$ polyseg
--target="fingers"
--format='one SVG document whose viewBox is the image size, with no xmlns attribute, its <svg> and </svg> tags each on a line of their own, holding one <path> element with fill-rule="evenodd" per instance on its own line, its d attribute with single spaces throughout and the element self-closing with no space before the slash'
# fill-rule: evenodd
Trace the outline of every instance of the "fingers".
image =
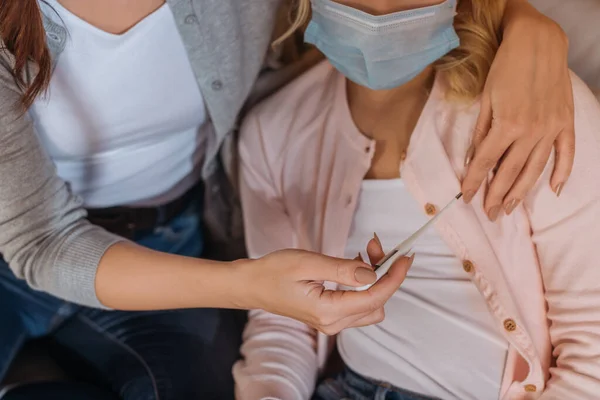
<svg viewBox="0 0 600 400">
<path fill-rule="evenodd" d="M 494 123 L 489 133 L 475 150 L 475 155 L 468 168 L 467 174 L 462 184 L 463 197 L 465 202 L 469 203 L 489 173 L 495 166 L 512 143 L 515 135 L 507 133 L 507 128 L 502 127 L 499 123 Z"/>
<path fill-rule="evenodd" d="M 353 260 L 347 260 L 321 256 L 317 256 L 310 267 L 302 269 L 303 279 L 310 280 L 325 280 L 335 282 L 345 286 L 358 287 L 373 283 L 376 279 L 376 275 L 370 266 L 363 263 L 362 257 L 360 254 Z M 381 242 L 375 233 L 374 238 L 370 240 L 367 246 L 367 252 L 372 265 L 376 264 L 385 255 L 382 249 Z"/>
<path fill-rule="evenodd" d="M 331 281 L 345 286 L 358 287 L 373 283 L 376 279 L 376 275 L 371 266 L 357 259 L 349 260 L 331 257 L 315 254 L 311 254 L 297 271 L 299 280 L 318 281 Z"/>
<path fill-rule="evenodd" d="M 381 299 L 384 303 L 396 292 L 403 282 L 409 269 L 412 265 L 414 260 L 414 253 L 408 257 L 401 257 L 394 262 L 386 274 L 380 278 L 378 282 L 373 285 L 368 291 L 373 295 Z"/>
<path fill-rule="evenodd" d="M 563 128 L 560 132 L 555 141 L 555 150 L 556 158 L 553 172 L 550 183 L 553 191 L 559 196 L 565 183 L 568 179 L 571 173 L 574 161 L 575 150 L 574 103 L 572 84 L 567 66 L 566 75 L 568 78 L 568 83 L 565 87 L 565 95 L 563 98 L 565 103 L 559 121 L 562 121 Z"/>
<path fill-rule="evenodd" d="M 374 238 L 369 241 L 367 245 L 367 252 L 371 265 L 375 265 L 385 256 L 380 239 L 375 232 L 374 234 Z"/>
<path fill-rule="evenodd" d="M 349 328 L 354 327 L 362 327 L 377 324 L 382 322 L 385 318 L 385 311 L 384 307 L 382 307 L 371 313 L 366 315 L 352 323 L 352 324 L 348 326 Z"/>
<path fill-rule="evenodd" d="M 353 326 L 365 326 L 371 324 L 380 322 L 383 317 L 382 311 L 384 305 L 387 301 L 398 289 L 404 280 L 407 272 L 412 264 L 414 257 L 402 257 L 394 263 L 386 275 L 382 277 L 379 281 L 368 290 L 363 292 L 345 291 L 323 291 L 322 296 L 327 297 L 327 301 L 331 302 L 332 306 L 330 310 L 332 314 L 338 317 L 338 319 L 321 320 L 326 323 L 317 324 L 316 328 L 323 333 L 330 335 L 336 334 L 343 329 Z"/>
<path fill-rule="evenodd" d="M 571 127 L 562 131 L 557 138 L 555 144 L 555 149 L 556 159 L 550 184 L 553 191 L 559 196 L 565 183 L 571 174 L 574 160 L 575 150 L 575 139 L 574 128 Z"/>
<path fill-rule="evenodd" d="M 396 292 L 404 280 L 407 272 L 413 262 L 413 258 L 401 257 L 393 264 L 387 274 L 384 276 L 368 290 L 360 292 L 349 291 L 343 292 L 333 292 L 334 294 L 338 293 L 339 298 L 333 298 L 334 307 L 338 310 L 339 314 L 344 316 L 361 314 L 362 313 L 370 313 L 383 306 L 388 299 Z"/>
<path fill-rule="evenodd" d="M 495 222 L 504 208 L 505 198 L 508 199 L 507 195 L 517 180 L 524 169 L 535 143 L 529 139 L 529 143 L 518 141 L 510 148 L 500 164 L 497 172 L 487 191 L 484 206 L 489 219 Z M 539 175 L 533 177 L 533 170 L 531 170 L 525 176 L 521 186 L 524 187 L 531 183 L 530 189 Z M 512 207 L 513 204 L 508 204 L 510 200 L 507 203 L 507 207 Z M 535 181 L 533 183 L 529 182 L 531 178 Z M 546 163 L 547 158 L 541 161 Z M 522 199 L 522 197 L 517 197 L 517 199 Z"/>
<path fill-rule="evenodd" d="M 551 139 L 544 138 L 530 151 L 529 145 L 525 145 L 518 141 L 511 148 L 502 163 L 487 193 L 485 203 L 485 209 L 491 221 L 495 221 L 503 211 L 509 216 L 520 203 L 533 188 L 542 174 L 548 162 L 553 146 Z M 561 149 L 564 159 L 555 163 L 553 177 L 550 183 L 554 192 L 559 196 L 563 186 L 571 173 L 574 153 L 574 147 L 571 142 L 575 136 L 567 132 L 562 140 Z M 522 163 L 526 157 L 526 163 Z"/>
<path fill-rule="evenodd" d="M 378 310 L 382 308 L 387 300 L 396 292 L 404 280 L 405 276 L 413 261 L 414 257 L 402 257 L 394 263 L 386 275 L 368 290 L 360 292 L 323 290 L 315 291 L 319 295 L 316 300 L 317 308 L 316 317 L 307 323 L 325 334 L 332 335 L 345 328 L 359 324 L 363 326 L 369 322 L 376 323 L 381 315 Z"/>
<path fill-rule="evenodd" d="M 474 157 L 475 151 L 483 141 L 491 127 L 493 114 L 491 103 L 489 96 L 485 91 L 482 96 L 480 111 L 471 140 L 471 144 L 467 152 L 465 159 L 465 166 L 469 166 Z"/>
<path fill-rule="evenodd" d="M 377 324 L 383 321 L 385 317 L 384 306 L 374 311 L 363 313 L 353 316 L 345 318 L 331 325 L 321 327 L 316 329 L 325 334 L 331 336 L 337 334 L 346 328 L 361 327 Z"/>
<path fill-rule="evenodd" d="M 376 323 L 381 322 L 378 318 L 382 312 L 378 311 L 382 309 L 382 308 L 375 311 L 370 311 L 346 317 L 331 324 L 317 327 L 316 329 L 325 334 L 331 336 L 337 334 L 341 331 L 347 328 L 354 327 L 371 325 Z M 372 321 L 368 324 L 367 321 Z"/>
<path fill-rule="evenodd" d="M 521 172 L 510 191 L 506 194 L 503 205 L 504 212 L 509 216 L 532 189 L 537 182 L 545 167 L 546 166 L 552 150 L 552 143 L 548 140 L 541 140 L 534 149 Z"/>
<path fill-rule="evenodd" d="M 554 144 L 551 136 L 544 137 L 540 135 L 530 135 L 514 142 L 501 160 L 497 173 L 487 191 L 484 206 L 490 220 L 495 221 L 502 212 L 511 213 L 534 186 L 543 172 L 549 159 Z M 572 170 L 574 155 L 574 134 L 572 130 L 563 130 L 556 140 L 556 149 L 557 159 L 555 163 L 554 172 L 550 183 L 553 191 L 559 195 Z M 538 141 L 537 137 L 543 137 Z"/>
</svg>

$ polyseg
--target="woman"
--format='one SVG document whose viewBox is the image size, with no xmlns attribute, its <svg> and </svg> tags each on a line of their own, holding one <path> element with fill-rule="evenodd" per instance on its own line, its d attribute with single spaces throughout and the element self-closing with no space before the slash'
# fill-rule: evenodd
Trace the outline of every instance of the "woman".
<svg viewBox="0 0 600 400">
<path fill-rule="evenodd" d="M 367 245 L 372 263 L 419 228 L 460 192 L 465 169 L 462 161 L 469 150 L 469 134 L 477 121 L 480 95 L 498 46 L 504 6 L 500 2 L 481 0 L 395 0 L 312 0 L 312 18 L 305 35 L 330 60 L 316 67 L 252 111 L 243 123 L 240 142 L 242 202 L 249 253 L 254 258 L 281 248 L 295 247 L 335 256 L 353 257 Z M 555 192 L 547 182 L 553 163 L 546 165 L 542 178 L 528 196 L 512 199 L 501 209 L 486 210 L 482 189 L 470 204 L 456 203 L 414 247 L 414 262 L 387 275 L 386 280 L 405 272 L 405 282 L 385 306 L 386 320 L 374 326 L 344 330 L 337 338 L 337 346 L 347 369 L 338 377 L 318 386 L 316 399 L 570 399 L 596 399 L 600 390 L 600 333 L 597 238 L 600 233 L 600 106 L 582 82 L 573 75 L 574 102 L 577 151 L 572 177 L 562 191 Z M 243 359 L 234 368 L 238 398 L 309 399 L 327 354 L 327 341 L 306 325 L 261 311 L 252 311 L 244 334 Z"/>
<path fill-rule="evenodd" d="M 286 251 L 252 262 L 223 263 L 196 259 L 206 252 L 202 234 L 201 185 L 205 188 L 206 221 L 221 221 L 211 239 L 221 232 L 233 243 L 239 237 L 235 230 L 235 199 L 224 173 L 218 151 L 229 132 L 261 66 L 268 45 L 277 2 L 219 1 L 208 10 L 201 2 L 173 2 L 170 6 L 159 0 L 131 2 L 111 1 L 55 1 L 0 1 L 0 33 L 6 46 L 1 53 L 0 84 L 0 252 L 8 264 L 0 261 L 0 384 L 11 384 L 3 378 L 26 340 L 43 337 L 51 341 L 59 362 L 69 377 L 102 384 L 124 399 L 232 398 L 231 367 L 238 354 L 240 326 L 238 315 L 210 308 L 264 308 L 299 318 L 314 326 L 335 329 L 361 323 L 370 302 L 380 307 L 396 288 L 381 286 L 379 299 L 362 298 L 363 303 L 305 295 L 306 279 L 340 279 L 349 284 L 372 280 L 372 273 L 360 263 Z M 235 20 L 241 25 L 222 32 L 218 18 Z M 27 60 L 35 60 L 40 72 L 28 81 Z M 295 278 L 280 276 L 281 264 L 297 272 Z M 200 9 L 213 14 L 199 21 L 194 12 Z M 230 60 L 243 49 L 250 49 L 241 60 Z M 49 83 L 48 96 L 39 96 Z"/>
<path fill-rule="evenodd" d="M 402 276 L 377 284 L 373 292 L 353 295 L 308 290 L 315 280 L 333 280 L 356 286 L 373 280 L 373 274 L 364 263 L 339 260 L 298 251 L 281 251 L 257 260 L 226 263 L 196 259 L 201 254 L 215 254 L 215 243 L 240 243 L 241 232 L 235 192 L 228 175 L 234 172 L 235 155 L 231 149 L 235 120 L 260 71 L 269 42 L 278 1 L 206 0 L 181 1 L 147 0 L 127 3 L 117 0 L 1 0 L 0 5 L 0 35 L 3 39 L 0 75 L 0 251 L 7 263 L 0 270 L 0 298 L 2 306 L 0 333 L 0 382 L 23 343 L 30 338 L 47 337 L 81 362 L 65 362 L 71 374 L 85 381 L 104 382 L 123 398 L 227 398 L 232 385 L 228 371 L 237 353 L 235 321 L 211 308 L 258 308 L 293 317 L 330 334 L 345 327 L 369 324 L 378 318 L 377 310 L 399 287 Z M 499 57 L 499 73 L 489 90 L 494 115 L 509 115 L 515 121 L 526 108 L 526 122 L 539 115 L 538 105 L 544 106 L 541 115 L 559 115 L 560 93 L 546 93 L 562 85 L 537 84 L 536 96 L 520 96 L 520 84 L 511 93 L 534 107 L 528 108 L 496 100 L 504 95 L 505 72 L 538 71 L 540 62 L 554 80 L 569 81 L 564 70 L 566 43 L 551 44 L 560 50 L 549 57 L 523 57 L 518 64 L 503 64 L 510 57 Z M 512 0 L 514 12 L 506 21 L 507 45 L 531 55 L 549 37 L 563 38 L 559 29 L 538 16 L 521 0 Z M 561 130 L 558 125 L 513 136 L 513 150 L 522 160 L 548 158 L 538 144 L 553 142 Z M 498 151 L 510 144 L 497 129 L 476 149 L 470 186 L 476 187 Z M 498 200 L 517 178 L 525 190 L 540 174 L 516 160 L 508 161 L 518 173 L 495 179 Z M 552 182 L 564 182 L 568 176 L 570 154 L 563 150 L 562 164 Z M 541 39 L 518 34 L 533 24 L 546 34 Z M 573 133 L 566 129 L 558 143 L 570 143 Z M 200 218 L 210 233 L 204 247 Z M 561 121 L 568 126 L 572 117 L 563 113 Z M 203 191 L 203 208 L 196 200 Z M 237 253 L 230 251 L 225 255 L 232 260 Z"/>
</svg>

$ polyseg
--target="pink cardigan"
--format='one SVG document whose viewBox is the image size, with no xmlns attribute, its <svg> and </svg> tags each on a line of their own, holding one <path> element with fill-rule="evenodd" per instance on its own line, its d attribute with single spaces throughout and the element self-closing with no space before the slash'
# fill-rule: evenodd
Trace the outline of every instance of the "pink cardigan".
<svg viewBox="0 0 600 400">
<path fill-rule="evenodd" d="M 548 184 L 552 165 L 548 165 L 538 184 L 512 215 L 503 217 L 496 223 L 489 222 L 482 207 L 483 190 L 478 193 L 471 205 L 457 204 L 435 226 L 456 256 L 465 261 L 465 269 L 487 303 L 499 329 L 510 343 L 500 399 L 591 400 L 600 399 L 600 210 L 600 106 L 584 84 L 573 75 L 576 115 L 577 149 L 573 174 L 558 199 Z M 323 62 L 251 112 L 243 126 L 240 145 L 242 198 L 248 249 L 251 257 L 258 257 L 282 248 L 300 248 L 337 256 L 343 256 L 361 182 L 370 165 L 375 145 L 354 127 L 346 101 L 345 79 L 327 63 Z M 233 367 L 238 399 L 308 399 L 314 389 L 319 367 L 323 365 L 331 342 L 299 322 L 257 310 L 252 312 L 244 334 L 243 359 Z M 460 191 L 460 179 L 465 173 L 463 162 L 479 106 L 468 107 L 445 102 L 443 84 L 438 80 L 415 128 L 402 171 L 402 177 L 412 195 L 424 207 L 432 204 L 439 209 Z"/>
</svg>

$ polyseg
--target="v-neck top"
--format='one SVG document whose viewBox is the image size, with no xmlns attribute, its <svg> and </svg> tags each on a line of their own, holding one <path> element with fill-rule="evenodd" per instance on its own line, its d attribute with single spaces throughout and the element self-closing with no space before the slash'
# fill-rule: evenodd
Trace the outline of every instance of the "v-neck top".
<svg viewBox="0 0 600 400">
<path fill-rule="evenodd" d="M 81 197 L 88 209 L 136 204 L 160 205 L 179 197 L 200 179 L 201 162 L 207 138 L 201 134 L 200 128 L 208 119 L 203 97 L 198 87 L 190 62 L 170 8 L 165 4 L 122 34 L 113 34 L 97 28 L 72 13 L 55 0 L 49 1 L 61 17 L 69 33 L 64 50 L 51 77 L 48 95 L 37 99 L 30 111 L 38 134 L 55 165 L 59 176 Z"/>
</svg>

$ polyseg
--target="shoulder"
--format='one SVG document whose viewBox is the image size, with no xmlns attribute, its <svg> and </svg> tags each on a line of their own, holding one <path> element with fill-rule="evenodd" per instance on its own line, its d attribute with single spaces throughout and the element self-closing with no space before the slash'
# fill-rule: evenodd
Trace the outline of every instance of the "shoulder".
<svg viewBox="0 0 600 400">
<path fill-rule="evenodd" d="M 222 0 L 211 2 L 207 2 L 203 0 L 192 0 L 190 5 L 183 1 L 175 1 L 170 4 L 177 20 L 188 21 L 184 18 L 192 14 L 189 12 L 196 12 L 201 21 L 201 24 L 209 24 L 216 27 L 220 27 L 224 31 L 230 31 L 241 28 L 247 35 L 237 38 L 239 41 L 252 41 L 258 39 L 262 40 L 262 36 L 270 37 L 281 0 Z"/>
<path fill-rule="evenodd" d="M 278 152 L 288 144 L 307 132 L 306 128 L 317 120 L 322 119 L 329 111 L 334 103 L 336 92 L 336 79 L 339 75 L 328 62 L 323 61 L 259 104 L 248 113 L 242 124 L 240 139 L 240 146 L 253 146 L 260 142 L 267 145 L 267 150 Z"/>
<path fill-rule="evenodd" d="M 576 125 L 593 121 L 597 123 L 600 118 L 600 104 L 590 89 L 575 73 L 571 73 L 571 77 L 573 89 L 575 112 L 575 117 Z M 598 132 L 595 130 L 595 136 L 598 137 Z M 600 129 L 600 126 L 595 128 Z"/>
<path fill-rule="evenodd" d="M 12 73 L 15 65 L 15 59 L 13 55 L 8 51 L 3 41 L 0 38 L 0 85 L 3 87 L 10 86 L 14 89 L 16 89 L 16 85 L 14 85 L 14 81 Z"/>
<path fill-rule="evenodd" d="M 573 90 L 574 110 L 575 145 L 575 161 L 569 182 L 574 188 L 578 188 L 596 197 L 600 196 L 600 153 L 600 104 L 588 86 L 575 74 L 571 72 L 571 78 Z M 592 181 L 596 183 L 591 187 Z"/>
<path fill-rule="evenodd" d="M 23 93 L 23 89 L 17 85 L 13 75 L 13 71 L 15 64 L 14 56 L 6 50 L 3 43 L 0 41 L 0 132 L 1 139 L 6 139 L 8 132 L 14 129 L 19 129 L 14 125 L 23 121 L 22 112 L 19 107 L 21 97 Z"/>
<path fill-rule="evenodd" d="M 575 160 L 572 173 L 568 183 L 572 187 L 588 194 L 596 198 L 600 198 L 600 154 L 600 104 L 588 86 L 575 74 L 571 72 L 571 77 L 573 89 L 575 137 Z"/>
<path fill-rule="evenodd" d="M 221 5 L 234 8 L 237 12 L 241 12 L 245 16 L 252 16 L 258 18 L 264 18 L 276 14 L 277 8 L 283 4 L 283 0 L 265 0 L 261 1 L 249 0 L 221 0 L 217 3 Z M 203 7 L 204 7 L 205 0 L 193 0 L 194 3 L 197 3 Z"/>
</svg>

